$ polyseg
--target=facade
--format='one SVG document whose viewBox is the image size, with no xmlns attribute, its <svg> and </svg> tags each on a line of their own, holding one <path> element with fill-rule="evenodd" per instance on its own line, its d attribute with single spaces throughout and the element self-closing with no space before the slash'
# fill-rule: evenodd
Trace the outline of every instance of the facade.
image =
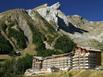
<svg viewBox="0 0 103 77">
<path fill-rule="evenodd" d="M 42 68 L 43 57 L 39 57 L 35 56 L 34 55 L 32 65 L 32 69 L 39 70 L 43 69 Z"/>
<path fill-rule="evenodd" d="M 76 47 L 72 53 L 61 54 L 59 55 L 55 55 L 43 58 L 42 57 L 38 57 L 34 56 L 33 60 L 32 69 L 45 70 L 47 70 L 53 67 L 58 68 L 60 70 L 76 69 L 92 69 L 96 67 L 101 65 L 101 54 L 100 50 L 98 50 L 90 48 L 84 47 L 78 47 L 80 46 Z"/>
<path fill-rule="evenodd" d="M 96 67 L 101 65 L 101 54 L 100 50 L 98 50 L 86 47 L 76 47 L 74 51 L 75 52 L 72 60 L 73 60 L 72 65 L 72 69 L 92 69 Z"/>
<path fill-rule="evenodd" d="M 72 63 L 71 59 L 72 61 L 71 56 L 72 56 L 71 53 L 66 53 L 68 54 L 55 55 L 48 57 L 45 58 L 43 62 L 42 67 L 44 69 L 46 69 L 54 67 L 61 69 L 59 70 L 64 70 L 70 68 L 71 66 L 71 61 Z"/>
</svg>

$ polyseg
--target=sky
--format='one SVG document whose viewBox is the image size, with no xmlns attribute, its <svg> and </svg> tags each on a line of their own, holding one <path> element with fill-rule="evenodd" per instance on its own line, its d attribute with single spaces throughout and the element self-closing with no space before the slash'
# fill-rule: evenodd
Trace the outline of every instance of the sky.
<svg viewBox="0 0 103 77">
<path fill-rule="evenodd" d="M 67 15 L 79 15 L 89 20 L 94 21 L 102 21 L 103 19 L 103 0 L 0 0 L 0 12 L 3 12 L 10 9 L 20 8 L 31 9 L 36 7 L 42 4 L 47 3 L 50 5 L 55 4 L 53 3 L 59 2 L 61 3 L 61 7 L 60 9 Z"/>
</svg>

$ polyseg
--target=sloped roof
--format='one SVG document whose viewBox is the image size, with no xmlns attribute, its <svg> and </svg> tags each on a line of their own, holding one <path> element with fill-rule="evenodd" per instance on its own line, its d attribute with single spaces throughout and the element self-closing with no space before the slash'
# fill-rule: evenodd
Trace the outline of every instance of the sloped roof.
<svg viewBox="0 0 103 77">
<path fill-rule="evenodd" d="M 102 52 L 100 51 L 102 50 L 98 49 L 92 47 L 86 46 L 82 46 L 78 45 L 76 46 L 90 51 L 95 51 Z"/>
</svg>

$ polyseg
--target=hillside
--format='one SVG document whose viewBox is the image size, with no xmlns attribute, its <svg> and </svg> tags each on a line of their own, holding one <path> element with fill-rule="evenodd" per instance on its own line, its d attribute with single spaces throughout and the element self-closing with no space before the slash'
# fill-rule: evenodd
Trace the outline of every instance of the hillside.
<svg viewBox="0 0 103 77">
<path fill-rule="evenodd" d="M 78 70 L 74 71 L 76 70 L 72 70 L 68 72 L 59 72 L 45 75 L 37 76 L 33 76 L 36 77 L 98 77 L 96 76 L 101 77 L 103 76 L 103 71 L 89 70 Z"/>
<path fill-rule="evenodd" d="M 0 14 L 0 41 L 1 39 L 0 46 L 1 50 L 0 51 L 1 54 L 12 54 L 16 52 L 21 52 L 23 54 L 30 53 L 28 54 L 35 55 L 48 56 L 54 54 L 66 53 L 67 52 L 72 50 L 74 44 L 72 40 L 67 36 L 59 31 L 57 31 L 56 26 L 55 24 L 51 23 L 41 16 L 38 11 L 34 9 L 30 10 L 18 9 L 9 10 L 5 12 L 1 13 Z M 62 44 L 61 45 L 61 46 L 58 45 Z M 65 46 L 66 45 L 68 46 Z"/>
</svg>

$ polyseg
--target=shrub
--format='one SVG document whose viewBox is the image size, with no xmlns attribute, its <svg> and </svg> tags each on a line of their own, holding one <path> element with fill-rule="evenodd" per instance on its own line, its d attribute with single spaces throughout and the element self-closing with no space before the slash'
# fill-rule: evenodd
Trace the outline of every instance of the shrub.
<svg viewBox="0 0 103 77">
<path fill-rule="evenodd" d="M 0 53 L 4 54 L 2 53 L 6 54 L 4 53 L 11 53 L 9 52 L 13 50 L 13 49 L 10 43 L 9 44 L 9 40 L 8 42 L 1 34 L 0 37 Z"/>
<path fill-rule="evenodd" d="M 18 59 L 17 62 L 17 66 L 16 64 L 17 70 L 18 68 L 17 74 L 22 74 L 26 71 L 25 70 L 32 67 L 32 56 L 27 54 L 26 56 Z"/>
<path fill-rule="evenodd" d="M 71 39 L 66 36 L 60 36 L 62 37 L 58 38 L 54 46 L 56 49 L 59 49 L 63 51 L 63 53 L 67 53 L 71 51 L 72 51 L 73 47 L 74 49 L 75 44 Z"/>
</svg>

